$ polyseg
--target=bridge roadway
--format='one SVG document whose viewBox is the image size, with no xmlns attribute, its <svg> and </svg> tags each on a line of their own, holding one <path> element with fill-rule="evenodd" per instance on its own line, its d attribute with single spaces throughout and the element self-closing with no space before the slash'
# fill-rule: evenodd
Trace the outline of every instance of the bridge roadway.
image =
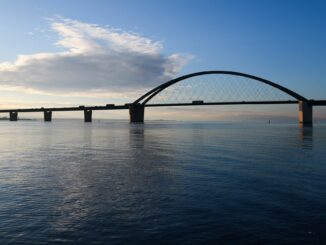
<svg viewBox="0 0 326 245">
<path fill-rule="evenodd" d="M 33 112 L 56 111 L 73 111 L 96 110 L 115 110 L 128 109 L 132 103 L 122 105 L 117 105 L 111 104 L 113 105 L 99 106 L 89 106 L 67 107 L 50 107 L 32 108 L 10 109 L 0 109 L 0 113 L 21 112 Z M 209 102 L 195 103 L 197 102 L 189 103 L 179 103 L 157 104 L 145 104 L 144 107 L 159 107 L 182 106 L 192 106 L 215 105 L 247 105 L 270 104 L 297 104 L 300 102 L 296 100 L 288 100 L 284 101 L 248 101 L 226 102 Z M 326 100 L 310 100 L 310 103 L 314 106 L 326 106 Z"/>
<path fill-rule="evenodd" d="M 2 109 L 1 108 L 0 113 L 21 112 L 35 112 L 54 111 L 75 111 L 94 110 L 112 110 L 127 109 L 129 108 L 127 104 L 126 105 L 122 105 L 102 106 L 88 106 L 68 107 L 55 107 L 43 108 L 45 107 L 39 108 L 32 108 L 12 109 Z"/>
<path fill-rule="evenodd" d="M 114 110 L 129 109 L 131 104 L 119 105 L 115 105 L 111 105 L 101 106 L 89 106 L 67 107 L 53 107 L 43 108 L 45 107 L 37 108 L 32 108 L 10 109 L 0 109 L 0 113 L 21 112 L 33 112 L 56 111 L 69 111 L 100 110 Z M 298 104 L 298 101 L 294 100 L 290 100 L 286 101 L 251 101 L 229 102 L 213 102 L 191 103 L 181 103 L 159 104 L 146 104 L 145 107 L 158 107 L 181 106 L 192 106 L 215 105 L 230 105 L 253 104 Z M 324 102 L 326 106 L 326 99 Z"/>
<path fill-rule="evenodd" d="M 120 105 L 108 104 L 104 106 L 89 106 L 67 107 L 51 107 L 43 108 L 45 107 L 37 108 L 32 108 L 10 109 L 1 109 L 0 113 L 9 113 L 10 116 L 9 121 L 18 121 L 18 113 L 39 112 L 44 112 L 44 121 L 52 121 L 52 112 L 57 111 L 84 111 L 84 116 L 85 122 L 92 122 L 92 110 L 115 110 L 128 109 L 131 111 L 133 106 L 139 106 L 132 103 L 128 103 L 130 104 Z M 247 105 L 270 104 L 297 104 L 300 102 L 296 100 L 287 100 L 285 101 L 246 101 L 224 102 L 214 102 L 194 101 L 191 103 L 181 103 L 159 104 L 145 104 L 144 107 L 160 107 L 183 106 L 193 106 L 216 105 Z M 313 106 L 326 106 L 326 100 L 310 100 L 309 103 Z"/>
</svg>

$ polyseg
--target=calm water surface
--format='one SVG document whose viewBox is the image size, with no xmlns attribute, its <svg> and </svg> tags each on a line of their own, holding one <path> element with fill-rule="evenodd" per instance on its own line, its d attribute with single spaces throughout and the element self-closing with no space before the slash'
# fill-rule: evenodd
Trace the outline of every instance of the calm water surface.
<svg viewBox="0 0 326 245">
<path fill-rule="evenodd" d="M 192 244 L 215 243 L 238 244 L 254 243 L 291 244 L 326 244 L 326 126 L 317 125 L 312 129 L 301 130 L 298 125 L 282 124 L 277 125 L 232 123 L 188 123 L 154 122 L 143 125 L 130 125 L 126 122 L 114 122 L 104 121 L 86 124 L 81 121 L 64 120 L 45 123 L 40 121 L 0 122 L 0 244 L 49 243 L 152 244 Z"/>
</svg>

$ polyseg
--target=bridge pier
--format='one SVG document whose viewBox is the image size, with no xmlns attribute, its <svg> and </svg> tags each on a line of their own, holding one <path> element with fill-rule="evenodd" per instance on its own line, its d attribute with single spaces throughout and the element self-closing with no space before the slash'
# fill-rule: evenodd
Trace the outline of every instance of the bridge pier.
<svg viewBox="0 0 326 245">
<path fill-rule="evenodd" d="M 52 120 L 52 111 L 44 111 L 44 121 L 47 122 L 51 122 Z"/>
<path fill-rule="evenodd" d="M 18 112 L 14 111 L 10 111 L 12 112 L 9 112 L 10 117 L 10 121 L 17 121 L 18 119 Z"/>
<path fill-rule="evenodd" d="M 84 111 L 84 122 L 92 122 L 92 110 L 86 109 Z"/>
<path fill-rule="evenodd" d="M 308 101 L 299 101 L 299 122 L 301 126 L 312 126 L 313 122 L 313 105 Z"/>
<path fill-rule="evenodd" d="M 129 107 L 130 123 L 143 123 L 144 121 L 144 110 L 145 106 L 141 104 L 130 104 Z"/>
</svg>

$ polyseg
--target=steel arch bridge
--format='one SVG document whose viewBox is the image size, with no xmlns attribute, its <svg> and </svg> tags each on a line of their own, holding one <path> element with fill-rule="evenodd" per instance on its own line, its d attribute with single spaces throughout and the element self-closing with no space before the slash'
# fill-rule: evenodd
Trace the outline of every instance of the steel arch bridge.
<svg viewBox="0 0 326 245">
<path fill-rule="evenodd" d="M 195 82 L 205 83 L 212 86 L 212 82 L 216 83 L 220 83 L 218 89 L 221 89 L 222 85 L 225 93 L 225 82 L 226 81 L 228 82 L 232 91 L 226 91 L 229 92 L 228 96 L 230 97 L 230 92 L 234 92 L 235 89 L 232 83 L 237 82 L 239 83 L 234 85 L 240 85 L 246 82 L 245 87 L 243 86 L 241 87 L 241 91 L 237 91 L 245 94 L 244 90 L 248 90 L 248 82 L 256 82 L 255 86 L 262 84 L 271 86 L 264 89 L 272 88 L 276 89 L 276 93 L 280 91 L 291 97 L 293 101 L 308 101 L 306 98 L 291 90 L 280 85 L 259 77 L 243 73 L 231 71 L 203 71 L 201 72 L 193 73 L 176 78 L 171 80 L 156 87 L 145 94 L 132 103 L 135 104 L 140 104 L 149 106 L 150 105 L 155 105 L 149 103 L 153 98 L 158 96 L 170 88 L 174 85 L 187 82 L 193 78 L 200 77 L 204 77 L 208 75 L 214 75 L 216 79 L 195 80 Z M 255 95 L 257 96 L 264 97 L 264 100 L 257 100 L 257 102 L 266 102 L 267 94 L 264 94 L 263 91 L 258 91 L 261 93 Z M 189 87 L 189 83 L 180 85 L 178 89 L 185 90 Z M 290 99 L 286 101 L 279 100 L 274 98 L 274 100 L 270 100 L 270 102 L 284 102 L 289 103 Z M 208 103 L 220 103 L 217 101 L 212 101 Z M 242 102 L 255 102 L 250 100 L 248 101 L 241 101 Z M 160 104 L 163 105 L 168 106 L 169 102 L 164 104 Z M 234 77 L 242 79 L 235 80 L 234 81 Z M 177 96 L 180 96 L 180 94 L 173 93 Z M 249 94 L 249 98 L 252 98 L 253 96 Z M 241 103 L 238 101 L 233 101 L 236 103 Z M 255 91 L 250 92 L 257 92 L 257 87 Z M 212 89 L 211 86 L 207 89 Z M 217 91 L 214 91 L 215 94 Z M 179 93 L 182 91 L 178 91 Z"/>
<path fill-rule="evenodd" d="M 312 124 L 312 105 L 321 105 L 322 101 L 315 101 L 309 100 L 303 96 L 287 88 L 263 78 L 239 72 L 231 71 L 215 71 L 205 71 L 193 73 L 173 79 L 154 88 L 143 95 L 133 102 L 130 106 L 130 122 L 144 122 L 144 107 L 179 106 L 218 105 L 232 105 L 255 104 L 299 104 L 299 117 L 300 123 L 307 125 Z"/>
<path fill-rule="evenodd" d="M 313 106 L 326 106 L 326 100 L 310 100 L 290 89 L 265 79 L 255 76 L 243 73 L 232 71 L 203 71 L 186 75 L 173 79 L 154 88 L 143 95 L 133 102 L 123 105 L 108 104 L 103 106 L 88 106 L 66 107 L 11 109 L 1 109 L 0 113 L 9 113 L 9 117 L 10 121 L 17 121 L 18 117 L 18 113 L 35 112 L 44 112 L 44 121 L 52 121 L 52 112 L 61 111 L 84 111 L 84 122 L 92 122 L 92 110 L 118 110 L 125 109 L 129 110 L 130 118 L 130 123 L 143 123 L 145 107 L 187 106 L 222 105 L 271 104 L 299 104 L 299 121 L 301 125 L 307 126 L 311 126 L 313 120 L 312 116 Z"/>
</svg>

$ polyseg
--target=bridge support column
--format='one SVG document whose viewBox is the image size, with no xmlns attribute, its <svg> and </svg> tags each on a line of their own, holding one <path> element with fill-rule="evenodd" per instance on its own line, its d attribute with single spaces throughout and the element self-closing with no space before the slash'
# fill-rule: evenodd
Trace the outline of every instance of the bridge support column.
<svg viewBox="0 0 326 245">
<path fill-rule="evenodd" d="M 9 113 L 10 117 L 10 121 L 17 121 L 18 119 L 18 112 L 12 111 Z"/>
<path fill-rule="evenodd" d="M 132 104 L 129 106 L 130 122 L 131 123 L 143 123 L 144 121 L 144 105 L 138 104 Z"/>
<path fill-rule="evenodd" d="M 84 122 L 92 122 L 92 110 L 85 109 L 84 112 Z"/>
<path fill-rule="evenodd" d="M 44 121 L 47 122 L 51 122 L 52 120 L 52 111 L 44 111 Z"/>
<path fill-rule="evenodd" d="M 313 122 L 313 108 L 312 104 L 308 101 L 299 101 L 299 122 L 301 126 L 312 126 Z"/>
</svg>

